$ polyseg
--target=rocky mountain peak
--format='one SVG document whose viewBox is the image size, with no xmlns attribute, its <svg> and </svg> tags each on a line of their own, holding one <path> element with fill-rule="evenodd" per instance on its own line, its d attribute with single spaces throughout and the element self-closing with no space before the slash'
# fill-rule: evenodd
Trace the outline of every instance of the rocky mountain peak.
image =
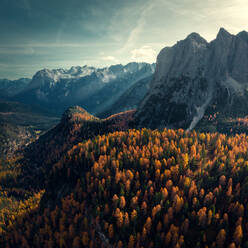
<svg viewBox="0 0 248 248">
<path fill-rule="evenodd" d="M 235 37 L 233 35 L 228 32 L 228 31 L 223 28 L 220 28 L 219 32 L 218 32 L 216 40 L 221 40 L 232 39 L 232 37 Z"/>
<path fill-rule="evenodd" d="M 72 106 L 74 107 L 70 107 L 63 113 L 62 120 L 67 121 L 73 121 L 77 120 L 84 121 L 94 120 L 98 120 L 98 118 L 88 113 L 86 110 L 79 106 Z"/>
<path fill-rule="evenodd" d="M 238 37 L 244 41 L 248 43 L 248 32 L 244 31 L 243 31 L 239 33 L 238 33 L 237 37 Z"/>
<path fill-rule="evenodd" d="M 24 103 L 36 102 L 39 105 L 52 111 L 62 113 L 68 106 L 77 105 L 85 107 L 90 112 L 94 114 L 102 112 L 109 107 L 127 90 L 140 80 L 150 76 L 154 73 L 155 64 L 139 63 L 134 62 L 126 65 L 115 65 L 103 68 L 98 68 L 87 66 L 74 66 L 68 69 L 55 69 L 51 70 L 45 69 L 41 70 L 34 75 L 31 81 L 25 89 L 17 97 L 18 100 Z"/>
<path fill-rule="evenodd" d="M 191 34 L 187 36 L 186 40 L 194 41 L 195 42 L 200 43 L 207 44 L 207 42 L 204 38 L 200 36 L 201 35 L 195 32 L 194 32 L 192 33 Z"/>
<path fill-rule="evenodd" d="M 242 32 L 236 36 L 231 34 L 223 28 L 221 28 L 216 39 L 209 44 L 197 33 L 192 33 L 184 40 L 180 41 L 173 46 L 162 49 L 157 58 L 157 62 L 156 71 L 151 85 L 151 89 L 141 102 L 134 117 L 139 125 L 151 128 L 162 128 L 166 127 L 185 128 L 193 129 L 203 117 L 206 111 L 218 111 L 224 115 L 229 115 L 233 116 L 239 114 L 244 115 L 248 115 L 248 111 L 245 107 L 248 101 L 248 76 L 247 72 L 248 64 L 248 47 L 246 42 L 247 32 Z M 215 109 L 208 110 L 214 103 Z"/>
</svg>

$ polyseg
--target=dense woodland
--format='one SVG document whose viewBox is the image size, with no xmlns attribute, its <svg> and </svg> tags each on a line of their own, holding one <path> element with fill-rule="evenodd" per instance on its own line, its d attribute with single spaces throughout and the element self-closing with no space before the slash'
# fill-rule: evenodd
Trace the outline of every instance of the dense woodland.
<svg viewBox="0 0 248 248">
<path fill-rule="evenodd" d="M 21 165 L 16 162 L 19 158 L 14 159 L 4 160 L 0 160 L 0 237 L 5 235 L 5 231 L 7 226 L 12 226 L 15 222 L 17 217 L 21 216 L 33 209 L 37 209 L 39 205 L 40 200 L 45 190 L 41 190 L 37 192 L 32 190 L 27 191 L 17 182 L 18 178 L 21 174 Z"/>
<path fill-rule="evenodd" d="M 248 214 L 247 210 L 248 180 L 248 138 L 245 134 L 230 136 L 216 133 L 210 134 L 174 130 L 154 131 L 143 129 L 116 132 L 96 137 L 73 146 L 57 163 L 52 166 L 44 191 L 35 192 L 25 200 L 19 202 L 15 210 L 0 207 L 1 233 L 1 247 L 183 247 L 248 247 Z M 12 190 L 1 195 L 1 203 L 11 199 Z"/>
<path fill-rule="evenodd" d="M 21 161 L 22 167 L 22 171 L 21 175 L 18 179 L 18 182 L 22 184 L 22 187 L 29 188 L 30 184 L 34 188 L 38 189 L 43 188 L 46 180 L 54 163 L 58 162 L 65 153 L 78 143 L 96 136 L 99 135 L 115 131 L 123 131 L 128 129 L 133 117 L 134 111 L 128 111 L 113 115 L 105 119 L 99 119 L 85 111 L 83 108 L 77 106 L 68 109 L 63 115 L 60 123 L 54 128 L 50 130 L 44 135 L 40 137 L 37 141 L 29 145 L 25 151 L 23 160 Z"/>
</svg>

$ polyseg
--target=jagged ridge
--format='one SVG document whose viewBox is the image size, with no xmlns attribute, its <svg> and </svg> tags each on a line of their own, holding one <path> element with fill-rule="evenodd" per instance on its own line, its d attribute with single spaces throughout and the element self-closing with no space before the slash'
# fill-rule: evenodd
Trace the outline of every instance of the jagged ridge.
<svg viewBox="0 0 248 248">
<path fill-rule="evenodd" d="M 157 64 L 154 78 L 151 84 L 151 89 L 141 102 L 135 116 L 136 122 L 139 126 L 144 126 L 153 128 L 174 127 L 180 127 L 192 129 L 196 126 L 206 113 L 210 115 L 218 112 L 223 118 L 243 116 L 247 115 L 248 111 L 245 107 L 248 101 L 248 68 L 248 51 L 247 32 L 242 32 L 235 36 L 227 32 L 225 29 L 221 28 L 215 40 L 209 43 L 198 34 L 193 33 L 184 40 L 180 41 L 172 47 L 167 47 L 161 50 L 157 58 Z"/>
</svg>

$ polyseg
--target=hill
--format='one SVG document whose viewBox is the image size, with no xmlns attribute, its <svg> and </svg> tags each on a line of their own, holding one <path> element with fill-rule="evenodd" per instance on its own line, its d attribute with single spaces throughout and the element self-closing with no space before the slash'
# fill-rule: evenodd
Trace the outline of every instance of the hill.
<svg viewBox="0 0 248 248">
<path fill-rule="evenodd" d="M 104 119 L 100 119 L 95 117 L 79 106 L 77 106 L 68 108 L 63 115 L 59 124 L 44 134 L 40 136 L 40 138 L 26 148 L 24 152 L 24 157 L 21 163 L 23 164 L 22 168 L 23 172 L 20 180 L 26 187 L 37 185 L 38 189 L 44 187 L 45 179 L 50 172 L 52 165 L 56 162 L 69 150 L 75 145 L 82 140 L 86 140 L 90 138 L 94 138 L 95 136 L 109 133 L 115 131 L 127 130 L 132 123 L 134 111 L 129 111 L 117 114 Z"/>
<path fill-rule="evenodd" d="M 5 233 L 3 241 L 6 247 L 65 247 L 69 246 L 76 247 L 202 247 L 246 247 L 247 243 L 247 191 L 248 159 L 247 154 L 248 144 L 246 135 L 237 135 L 232 137 L 217 133 L 209 134 L 166 129 L 162 131 L 142 129 L 116 132 L 96 137 L 76 144 L 52 168 L 52 172 L 47 182 L 45 192 L 39 207 L 34 208 L 22 216 L 17 216 L 14 223 L 7 222 L 5 226 Z"/>
</svg>

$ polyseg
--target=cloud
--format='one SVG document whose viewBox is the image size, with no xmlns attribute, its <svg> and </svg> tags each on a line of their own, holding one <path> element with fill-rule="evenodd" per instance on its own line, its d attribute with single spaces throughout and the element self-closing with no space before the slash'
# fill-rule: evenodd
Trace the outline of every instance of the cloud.
<svg viewBox="0 0 248 248">
<path fill-rule="evenodd" d="M 0 54 L 18 55 L 32 55 L 36 52 L 35 51 L 32 47 L 26 47 L 22 48 L 18 47 L 1 47 L 0 45 Z"/>
<path fill-rule="evenodd" d="M 8 64 L 9 68 L 1 69 L 0 76 L 5 74 L 13 67 L 13 72 L 8 75 L 26 75 L 12 64 L 14 63 L 22 64 L 26 62 L 25 67 L 28 73 L 45 67 L 54 68 L 75 65 L 83 63 L 100 67 L 118 63 L 124 64 L 133 60 L 139 61 L 154 62 L 157 54 L 163 47 L 173 45 L 179 40 L 184 39 L 190 32 L 198 32 L 209 41 L 215 38 L 219 28 L 223 27 L 234 34 L 247 28 L 248 18 L 248 9 L 247 0 L 208 0 L 204 1 L 194 0 L 133 0 L 120 1 L 110 0 L 106 1 L 98 0 L 74 0 L 70 2 L 56 0 L 52 1 L 44 0 L 41 8 L 40 1 L 30 0 L 18 0 L 12 1 L 4 0 L 0 10 L 5 14 L 0 15 L 0 21 L 4 24 L 1 28 L 0 55 L 0 63 Z"/>
<path fill-rule="evenodd" d="M 113 56 L 105 56 L 101 58 L 101 59 L 105 61 L 115 62 L 118 60 Z"/>
<path fill-rule="evenodd" d="M 144 46 L 138 49 L 135 49 L 131 51 L 132 56 L 132 60 L 136 61 L 137 62 L 155 62 L 156 60 L 156 51 L 154 50 L 149 46 Z"/>
<path fill-rule="evenodd" d="M 83 43 L 55 43 L 57 42 L 51 43 L 47 43 L 43 42 L 41 43 L 26 43 L 20 44 L 22 43 L 16 44 L 0 44 L 0 48 L 24 48 L 28 47 L 41 48 L 85 48 L 94 47 L 92 48 L 99 47 L 111 47 L 116 44 L 111 42 L 107 43 L 107 44 L 99 42 Z"/>
<path fill-rule="evenodd" d="M 126 42 L 125 41 L 125 45 L 121 48 L 121 52 L 124 52 L 128 50 L 134 46 L 138 39 L 145 26 L 146 22 L 146 18 L 154 6 L 153 1 L 149 0 L 145 5 L 145 9 L 144 7 L 139 17 L 137 23 L 130 32 Z"/>
<path fill-rule="evenodd" d="M 161 3 L 160 9 L 166 9 L 171 15 L 175 25 L 174 27 L 180 24 L 181 36 L 185 35 L 193 31 L 201 33 L 208 41 L 214 39 L 219 28 L 223 27 L 233 34 L 237 33 L 244 29 L 247 29 L 248 14 L 247 16 L 248 9 L 247 0 L 228 0 L 230 1 L 222 0 L 207 0 L 205 1 L 193 0 L 177 1 L 179 0 L 171 1 L 157 0 Z M 172 33 L 170 29 L 166 27 L 169 32 Z M 173 31 L 174 36 L 178 33 Z M 197 25 L 193 24 L 197 23 Z"/>
</svg>

